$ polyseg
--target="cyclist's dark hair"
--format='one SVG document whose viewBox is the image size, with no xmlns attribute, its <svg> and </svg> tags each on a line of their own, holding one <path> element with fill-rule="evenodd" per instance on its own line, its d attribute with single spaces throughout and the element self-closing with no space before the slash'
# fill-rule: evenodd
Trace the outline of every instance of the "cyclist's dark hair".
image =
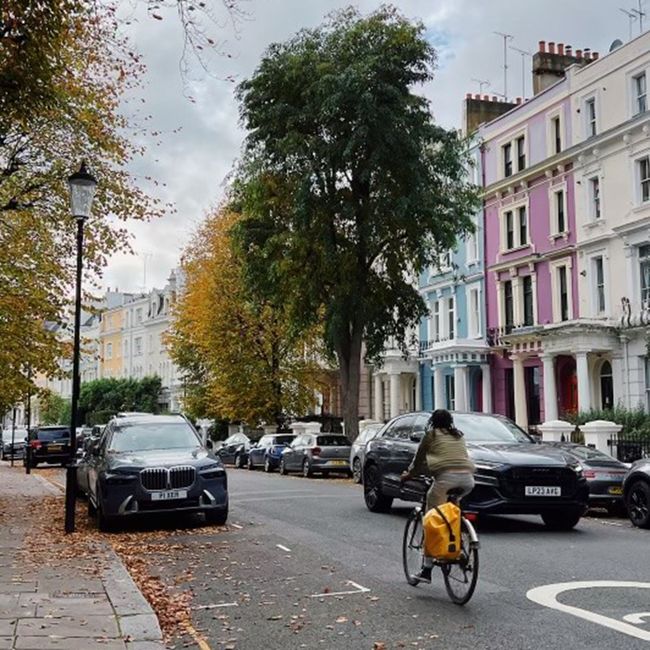
<svg viewBox="0 0 650 650">
<path fill-rule="evenodd" d="M 431 415 L 427 426 L 432 429 L 442 429 L 447 431 L 452 435 L 458 438 L 462 437 L 464 435 L 461 431 L 454 427 L 453 418 L 450 412 L 444 409 L 437 409 Z"/>
</svg>

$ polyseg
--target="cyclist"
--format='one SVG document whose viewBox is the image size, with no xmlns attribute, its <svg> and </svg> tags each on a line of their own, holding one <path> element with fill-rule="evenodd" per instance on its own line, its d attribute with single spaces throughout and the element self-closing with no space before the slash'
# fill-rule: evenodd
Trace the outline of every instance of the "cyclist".
<svg viewBox="0 0 650 650">
<path fill-rule="evenodd" d="M 427 492 L 426 505 L 427 511 L 446 502 L 448 492 L 453 489 L 463 490 L 460 499 L 474 488 L 473 474 L 475 467 L 468 455 L 463 433 L 454 427 L 451 413 L 443 408 L 433 412 L 425 428 L 425 433 L 420 443 L 414 458 L 409 467 L 400 477 L 403 482 L 418 475 L 432 476 L 435 480 Z M 423 562 L 423 566 L 418 578 L 430 581 L 433 559 L 425 556 Z"/>
</svg>

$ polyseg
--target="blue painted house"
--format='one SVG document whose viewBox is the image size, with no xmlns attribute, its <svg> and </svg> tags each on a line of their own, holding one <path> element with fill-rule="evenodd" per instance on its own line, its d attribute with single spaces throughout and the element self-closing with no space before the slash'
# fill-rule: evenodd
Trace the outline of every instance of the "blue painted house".
<svg viewBox="0 0 650 650">
<path fill-rule="evenodd" d="M 484 276 L 484 221 L 481 209 L 475 216 L 475 231 L 459 242 L 438 267 L 426 269 L 419 278 L 419 289 L 429 308 L 429 316 L 420 322 L 420 356 L 419 381 L 423 409 L 444 408 L 461 411 L 492 411 L 489 349 L 486 340 L 485 293 Z M 479 147 L 472 148 L 472 157 L 476 163 L 472 171 L 474 184 L 481 185 L 481 175 Z"/>
</svg>

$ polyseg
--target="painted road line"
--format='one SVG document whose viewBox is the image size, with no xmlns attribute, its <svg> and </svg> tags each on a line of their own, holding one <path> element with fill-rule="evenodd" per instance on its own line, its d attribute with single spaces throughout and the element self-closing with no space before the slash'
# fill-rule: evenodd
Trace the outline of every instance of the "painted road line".
<svg viewBox="0 0 650 650">
<path fill-rule="evenodd" d="M 362 586 L 355 582 L 349 580 L 345 583 L 355 588 L 354 589 L 345 591 L 323 593 L 311 595 L 310 598 L 319 598 L 336 596 L 349 595 L 361 593 L 366 593 L 370 591 L 370 589 Z"/>
<path fill-rule="evenodd" d="M 609 588 L 650 589 L 650 583 L 619 581 L 586 581 L 584 582 L 572 582 L 552 584 L 534 588 L 528 591 L 526 595 L 529 600 L 546 607 L 563 612 L 645 641 L 650 641 L 650 631 L 640 629 L 631 624 L 578 607 L 559 603 L 557 597 L 562 593 L 575 590 L 595 588 L 607 589 Z"/>
<path fill-rule="evenodd" d="M 211 650 L 210 646 L 202 635 L 188 622 L 183 625 L 186 631 L 192 638 L 200 650 Z"/>
<path fill-rule="evenodd" d="M 228 525 L 233 528 L 238 530 L 242 530 L 243 528 L 243 526 L 233 523 L 232 523 Z"/>
<path fill-rule="evenodd" d="M 650 618 L 650 612 L 643 612 L 639 613 L 629 614 L 623 617 L 623 620 L 633 624 L 642 624 L 646 623 L 645 618 Z"/>
<path fill-rule="evenodd" d="M 229 602 L 227 603 L 212 604 L 204 605 L 199 605 L 192 608 L 195 610 L 207 610 L 226 607 L 237 607 L 240 605 L 236 602 Z"/>
<path fill-rule="evenodd" d="M 291 549 L 290 549 L 285 546 L 280 544 L 276 544 L 276 547 L 288 553 L 291 553 Z"/>
</svg>

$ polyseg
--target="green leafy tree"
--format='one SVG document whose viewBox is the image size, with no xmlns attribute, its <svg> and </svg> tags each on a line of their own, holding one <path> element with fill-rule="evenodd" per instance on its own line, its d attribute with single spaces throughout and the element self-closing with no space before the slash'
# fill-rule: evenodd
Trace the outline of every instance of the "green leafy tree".
<svg viewBox="0 0 650 650">
<path fill-rule="evenodd" d="M 425 38 L 423 24 L 409 22 L 392 7 L 384 7 L 366 17 L 351 8 L 333 15 L 319 28 L 301 31 L 287 42 L 270 46 L 253 76 L 238 87 L 242 121 L 248 131 L 244 159 L 237 173 L 232 204 L 245 215 L 237 234 L 245 255 L 247 280 L 255 291 L 274 294 L 285 302 L 292 326 L 301 329 L 323 319 L 326 344 L 339 361 L 347 435 L 356 436 L 362 347 L 365 341 L 367 358 L 377 362 L 389 336 L 406 349 L 405 332 L 426 314 L 426 306 L 413 283 L 418 274 L 438 261 L 472 225 L 472 216 L 478 206 L 477 189 L 467 182 L 467 145 L 455 131 L 447 131 L 434 123 L 427 100 L 415 92 L 415 87 L 431 80 L 437 54 Z"/>
<path fill-rule="evenodd" d="M 70 410 L 71 406 L 70 401 L 51 391 L 47 390 L 39 398 L 39 413 L 40 423 L 45 425 L 60 424 L 64 424 L 69 425 L 71 413 Z"/>
</svg>

